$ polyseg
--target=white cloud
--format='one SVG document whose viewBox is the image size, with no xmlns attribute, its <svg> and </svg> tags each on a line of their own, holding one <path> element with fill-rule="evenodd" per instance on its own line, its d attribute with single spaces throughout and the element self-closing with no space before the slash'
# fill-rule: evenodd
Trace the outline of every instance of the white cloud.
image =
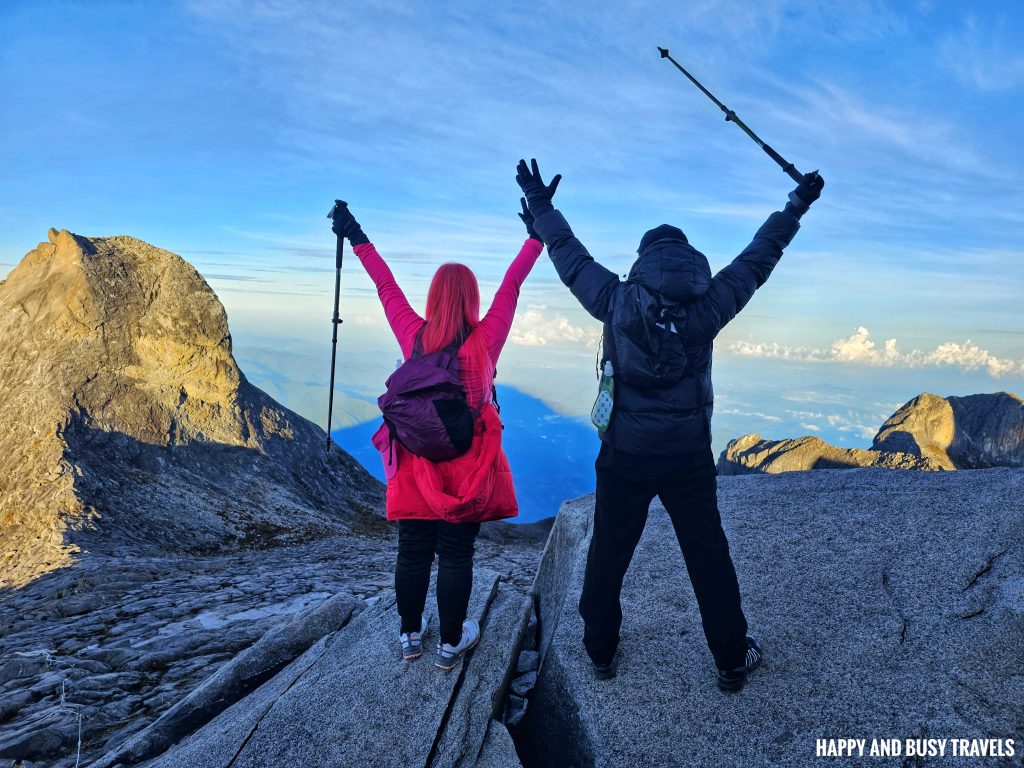
<svg viewBox="0 0 1024 768">
<path fill-rule="evenodd" d="M 716 413 L 722 415 L 731 415 L 747 417 L 754 417 L 773 422 L 782 422 L 781 417 L 756 411 L 748 411 L 737 408 L 717 408 Z"/>
<path fill-rule="evenodd" d="M 378 325 L 378 318 L 368 315 L 357 315 L 352 320 L 356 325 L 367 326 Z"/>
<path fill-rule="evenodd" d="M 509 338 L 511 343 L 523 346 L 543 346 L 556 343 L 571 343 L 592 346 L 596 345 L 601 336 L 600 328 L 575 325 L 565 315 L 548 313 L 545 305 L 529 305 L 524 312 L 517 313 Z"/>
<path fill-rule="evenodd" d="M 782 359 L 806 362 L 841 362 L 874 367 L 957 367 L 965 371 L 985 370 L 993 379 L 1011 375 L 1024 375 L 1024 361 L 1000 358 L 969 340 L 963 343 L 949 342 L 941 343 L 931 353 L 915 349 L 905 352 L 900 349 L 896 339 L 886 339 L 879 348 L 866 327 L 860 326 L 851 336 L 834 341 L 828 351 L 816 348 L 782 345 L 776 342 L 764 343 L 738 341 L 723 345 L 726 351 L 739 356 Z"/>
<path fill-rule="evenodd" d="M 814 432 L 820 432 L 821 428 L 814 424 L 803 422 L 800 425 L 803 429 Z"/>
</svg>

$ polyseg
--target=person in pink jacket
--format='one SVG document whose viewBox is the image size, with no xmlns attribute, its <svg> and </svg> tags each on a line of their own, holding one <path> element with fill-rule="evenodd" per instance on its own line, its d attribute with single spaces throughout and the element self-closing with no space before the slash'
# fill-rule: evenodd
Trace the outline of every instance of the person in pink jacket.
<svg viewBox="0 0 1024 768">
<path fill-rule="evenodd" d="M 437 599 L 440 629 L 436 666 L 449 670 L 479 641 L 480 629 L 476 620 L 467 619 L 475 540 L 482 522 L 514 517 L 518 510 L 509 463 L 501 446 L 502 425 L 491 394 L 495 368 L 513 321 L 521 287 L 543 249 L 524 202 L 522 217 L 529 236 L 509 267 L 487 313 L 480 317 L 480 297 L 476 276 L 465 264 L 443 263 L 430 282 L 424 318 L 413 309 L 387 265 L 347 207 L 334 217 L 333 231 L 347 239 L 375 285 L 390 326 L 407 361 L 416 349 L 426 354 L 446 348 L 461 337 L 465 339 L 457 352 L 469 407 L 477 414 L 470 450 L 450 461 L 434 462 L 408 452 L 398 440 L 390 444 L 385 426 L 374 436 L 374 445 L 392 456 L 387 473 L 386 518 L 398 521 L 399 539 L 395 578 L 403 658 L 410 660 L 421 656 L 426 623 L 423 615 L 433 559 L 438 556 Z"/>
</svg>

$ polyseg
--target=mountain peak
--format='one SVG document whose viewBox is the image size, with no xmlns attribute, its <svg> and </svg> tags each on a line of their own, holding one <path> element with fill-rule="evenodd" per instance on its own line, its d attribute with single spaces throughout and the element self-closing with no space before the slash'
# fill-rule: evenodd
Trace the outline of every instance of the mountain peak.
<svg viewBox="0 0 1024 768">
<path fill-rule="evenodd" d="M 256 530 L 262 543 L 276 543 L 350 526 L 357 511 L 374 517 L 381 489 L 352 459 L 335 447 L 328 456 L 325 432 L 249 384 L 235 362 L 225 308 L 200 274 L 180 256 L 131 237 L 84 237 L 50 228 L 47 240 L 25 256 L 0 287 L 0 422 L 6 426 L 0 437 L 0 535 L 5 560 L 0 561 L 0 585 L 14 573 L 33 574 L 66 562 L 80 544 L 210 549 L 251 540 Z M 193 517 L 182 520 L 181 509 L 190 509 Z"/>
</svg>

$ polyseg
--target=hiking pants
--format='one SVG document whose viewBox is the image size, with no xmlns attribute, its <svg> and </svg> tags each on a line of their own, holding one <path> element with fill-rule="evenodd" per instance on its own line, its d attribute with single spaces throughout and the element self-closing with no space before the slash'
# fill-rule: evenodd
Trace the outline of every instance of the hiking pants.
<svg viewBox="0 0 1024 768">
<path fill-rule="evenodd" d="M 593 530 L 579 610 L 585 623 L 584 644 L 593 662 L 610 663 L 618 645 L 622 618 L 620 595 L 624 577 L 647 521 L 649 504 L 657 495 L 668 512 L 680 546 L 697 601 L 708 646 L 719 668 L 732 669 L 744 664 L 747 624 L 742 611 L 737 579 L 717 506 L 716 468 L 710 447 L 695 453 L 667 456 L 641 456 L 622 453 L 603 443 L 596 465 L 596 500 Z M 660 637 L 672 636 L 667 626 Z"/>
<path fill-rule="evenodd" d="M 474 544 L 480 529 L 480 523 L 465 523 L 457 524 L 434 520 L 399 520 L 399 540 L 395 579 L 398 612 L 401 618 L 401 632 L 419 632 L 428 589 L 431 567 L 436 553 L 438 557 L 438 572 L 436 588 L 441 640 L 454 646 L 461 642 L 463 622 L 466 618 L 472 585 Z"/>
</svg>

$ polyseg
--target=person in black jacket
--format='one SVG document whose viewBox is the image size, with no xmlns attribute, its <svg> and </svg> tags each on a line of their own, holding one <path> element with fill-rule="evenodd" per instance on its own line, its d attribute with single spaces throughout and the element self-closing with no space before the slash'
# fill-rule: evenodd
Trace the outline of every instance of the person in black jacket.
<svg viewBox="0 0 1024 768">
<path fill-rule="evenodd" d="M 717 667 L 719 688 L 738 691 L 763 656 L 758 641 L 748 635 L 737 579 L 717 506 L 717 473 L 711 447 L 710 422 L 713 404 L 711 369 L 713 340 L 767 279 L 800 226 L 799 219 L 820 195 L 824 182 L 817 172 L 805 175 L 781 212 L 772 213 L 740 255 L 713 277 L 706 257 L 692 246 L 679 228 L 664 224 L 645 233 L 626 281 L 594 260 L 551 201 L 561 176 L 544 185 L 535 159 L 529 168 L 521 159 L 516 174 L 537 233 L 544 243 L 561 280 L 589 313 L 604 324 L 604 355 L 612 364 L 615 386 L 611 423 L 601 435 L 602 445 L 596 463 L 596 498 L 594 524 L 579 609 L 584 621 L 584 644 L 599 678 L 614 678 L 622 617 L 620 599 L 623 580 L 644 528 L 651 500 L 658 495 L 672 520 L 701 613 L 705 636 Z"/>
</svg>

